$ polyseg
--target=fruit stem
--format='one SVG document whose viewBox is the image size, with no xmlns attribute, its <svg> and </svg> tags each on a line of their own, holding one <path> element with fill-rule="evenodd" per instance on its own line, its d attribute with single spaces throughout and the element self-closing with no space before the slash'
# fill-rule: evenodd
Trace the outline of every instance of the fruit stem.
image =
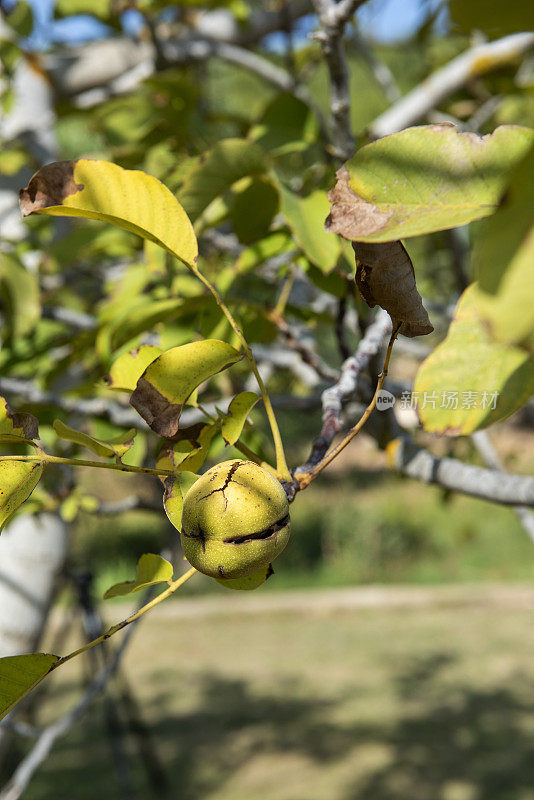
<svg viewBox="0 0 534 800">
<path fill-rule="evenodd" d="M 190 264 L 189 266 L 194 275 L 203 283 L 213 296 L 242 344 L 246 355 L 256 379 L 261 393 L 272 434 L 275 448 L 276 460 L 276 469 L 278 477 L 282 480 L 292 481 L 292 479 L 287 465 L 281 436 L 270 398 L 257 367 L 253 354 L 243 334 L 233 316 L 216 289 L 206 277 L 200 272 L 196 266 Z"/>
<path fill-rule="evenodd" d="M 0 461 L 15 461 L 38 462 L 45 464 L 50 463 L 58 463 L 76 466 L 83 466 L 127 472 L 160 476 L 166 476 L 176 477 L 176 473 L 170 470 L 161 470 L 134 466 L 121 463 L 110 463 L 87 460 L 69 458 L 54 456 L 43 453 L 40 455 L 34 455 L 24 456 L 20 455 L 0 456 Z"/>
<path fill-rule="evenodd" d="M 338 445 L 327 453 L 323 459 L 308 473 L 304 473 L 296 476 L 300 490 L 305 489 L 339 454 L 359 432 L 375 408 L 379 392 L 381 391 L 386 377 L 388 373 L 389 364 L 394 343 L 402 323 L 402 322 L 396 326 L 391 335 L 388 345 L 382 371 L 379 375 L 377 385 L 372 400 L 365 410 L 361 418 Z"/>
<path fill-rule="evenodd" d="M 122 621 L 112 626 L 104 633 L 80 648 L 64 656 L 52 665 L 50 672 L 77 656 L 85 652 L 100 643 L 105 641 L 117 632 L 123 629 L 136 620 L 171 595 L 191 577 L 198 571 L 193 567 L 177 579 L 177 580 L 170 582 L 168 588 L 134 613 Z"/>
</svg>

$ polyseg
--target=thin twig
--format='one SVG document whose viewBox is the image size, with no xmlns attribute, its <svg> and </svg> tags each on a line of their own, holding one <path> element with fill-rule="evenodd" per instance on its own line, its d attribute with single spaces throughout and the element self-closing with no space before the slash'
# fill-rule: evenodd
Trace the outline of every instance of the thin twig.
<svg viewBox="0 0 534 800">
<path fill-rule="evenodd" d="M 495 448 L 492 443 L 486 431 L 476 431 L 471 437 L 478 451 L 488 466 L 493 469 L 504 473 L 505 471 L 502 463 Z M 523 527 L 534 543 L 534 514 L 529 509 L 522 505 L 515 505 L 514 510 L 520 521 Z"/>
<path fill-rule="evenodd" d="M 322 395 L 323 421 L 321 432 L 312 445 L 312 450 L 308 461 L 295 470 L 295 476 L 311 472 L 324 457 L 341 427 L 341 413 L 344 402 L 353 395 L 357 388 L 360 375 L 367 366 L 373 357 L 380 353 L 391 332 L 391 320 L 386 311 L 379 310 L 374 321 L 368 328 L 357 349 L 356 353 L 343 364 L 340 378 L 335 385 L 324 391 Z"/>
<path fill-rule="evenodd" d="M 397 324 L 391 334 L 386 353 L 383 369 L 379 376 L 375 392 L 371 401 L 358 421 L 338 445 L 326 454 L 324 458 L 307 474 L 302 474 L 297 479 L 301 490 L 306 488 L 340 453 L 352 440 L 360 431 L 376 406 L 377 399 L 388 373 L 389 363 L 394 343 L 401 326 L 402 322 Z"/>
<path fill-rule="evenodd" d="M 488 43 L 479 44 L 466 51 L 435 72 L 371 123 L 368 131 L 371 138 L 378 138 L 401 130 L 424 118 L 428 113 L 472 78 L 482 75 L 492 70 L 511 63 L 534 47 L 534 33 L 516 33 Z"/>
<path fill-rule="evenodd" d="M 276 310 L 272 310 L 267 316 L 276 326 L 283 336 L 288 347 L 299 355 L 303 362 L 314 369 L 318 376 L 324 380 L 330 383 L 339 379 L 339 372 L 331 367 L 325 362 L 300 338 L 290 325 Z"/>
<path fill-rule="evenodd" d="M 346 160 L 354 153 L 354 135 L 352 131 L 350 119 L 350 98 L 349 75 L 343 39 L 345 26 L 358 7 L 362 4 L 362 0 L 342 0 L 336 4 L 335 0 L 312 0 L 319 19 L 319 29 L 313 36 L 320 42 L 323 54 L 328 67 L 330 78 L 330 107 L 332 119 L 332 132 L 333 154 L 342 160 Z"/>
</svg>

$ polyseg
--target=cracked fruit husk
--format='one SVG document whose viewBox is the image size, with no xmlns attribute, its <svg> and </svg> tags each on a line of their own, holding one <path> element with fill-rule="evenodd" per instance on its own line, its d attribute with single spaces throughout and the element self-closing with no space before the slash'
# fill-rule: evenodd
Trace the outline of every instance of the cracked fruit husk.
<svg viewBox="0 0 534 800">
<path fill-rule="evenodd" d="M 243 578 L 267 567 L 286 546 L 290 533 L 289 505 L 286 494 L 278 480 L 270 473 L 253 462 L 240 460 L 231 460 L 219 464 L 209 470 L 196 481 L 185 496 L 182 515 L 181 543 L 185 557 L 200 572 L 219 579 Z"/>
</svg>

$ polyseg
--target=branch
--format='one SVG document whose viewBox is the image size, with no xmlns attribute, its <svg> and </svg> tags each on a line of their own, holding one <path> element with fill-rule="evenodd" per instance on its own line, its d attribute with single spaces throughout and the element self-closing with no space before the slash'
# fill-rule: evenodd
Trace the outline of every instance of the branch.
<svg viewBox="0 0 534 800">
<path fill-rule="evenodd" d="M 505 472 L 497 452 L 494 447 L 486 431 L 478 431 L 472 435 L 472 439 L 476 447 L 488 466 L 495 470 Z M 515 505 L 514 509 L 523 527 L 534 543 L 534 515 L 530 510 L 523 506 Z"/>
<path fill-rule="evenodd" d="M 0 394 L 19 397 L 32 404 L 41 405 L 50 405 L 69 413 L 73 412 L 85 416 L 103 417 L 120 426 L 133 427 L 144 430 L 150 430 L 146 424 L 133 409 L 103 398 L 87 399 L 82 399 L 62 396 L 39 389 L 32 382 L 16 378 L 0 377 Z"/>
<path fill-rule="evenodd" d="M 375 139 L 401 130 L 424 118 L 433 108 L 461 87 L 470 79 L 481 75 L 514 61 L 534 46 L 534 33 L 516 33 L 492 42 L 480 44 L 463 53 L 433 74 L 377 118 L 369 127 L 369 136 Z"/>
<path fill-rule="evenodd" d="M 313 35 L 321 44 L 323 54 L 327 64 L 330 76 L 330 106 L 332 117 L 332 139 L 334 147 L 334 155 L 345 161 L 354 153 L 354 135 L 351 127 L 350 116 L 350 97 L 349 76 L 343 39 L 344 30 L 347 22 L 364 0 L 341 0 L 337 2 L 333 0 L 312 0 L 318 16 L 320 29 Z"/>
<path fill-rule="evenodd" d="M 64 307 L 58 306 L 44 306 L 42 309 L 42 317 L 48 319 L 56 320 L 79 330 L 86 331 L 95 330 L 98 325 L 97 319 L 93 316 Z"/>
<path fill-rule="evenodd" d="M 306 343 L 299 334 L 274 308 L 267 316 L 276 326 L 283 336 L 288 347 L 300 356 L 303 362 L 312 368 L 320 378 L 329 383 L 339 380 L 339 372 L 332 368 L 317 355 Z"/>
<path fill-rule="evenodd" d="M 133 81 L 138 76 L 137 83 L 155 71 L 157 55 L 153 43 L 133 40 L 125 35 L 43 56 L 42 61 L 43 69 L 51 78 L 57 93 L 64 98 L 71 98 L 83 92 L 98 89 L 112 89 L 111 85 L 120 81 L 123 76 L 131 73 Z M 160 60 L 169 66 L 169 49 L 173 46 L 184 44 L 185 49 L 192 40 L 204 39 L 246 47 L 256 43 L 269 34 L 278 31 L 283 23 L 292 22 L 313 11 L 310 0 L 292 0 L 285 8 L 275 11 L 253 11 L 246 26 L 241 25 L 229 14 L 221 24 L 220 11 L 199 15 L 195 30 L 174 27 L 164 37 L 158 30 L 158 40 L 160 48 Z M 179 58 L 179 64 L 183 59 L 183 53 Z"/>
<path fill-rule="evenodd" d="M 352 44 L 368 65 L 375 79 L 381 88 L 385 96 L 390 103 L 397 102 L 401 96 L 395 77 L 385 62 L 377 57 L 374 51 L 364 39 L 358 35 L 357 31 L 353 31 L 351 36 Z"/>
<path fill-rule="evenodd" d="M 338 382 L 324 391 L 322 395 L 323 421 L 321 432 L 314 442 L 308 461 L 294 470 L 294 474 L 305 473 L 310 473 L 317 464 L 321 462 L 341 427 L 341 413 L 343 403 L 356 391 L 360 374 L 366 368 L 373 357 L 379 354 L 391 332 L 392 325 L 389 315 L 380 308 L 375 319 L 368 329 L 359 344 L 355 355 L 344 362 Z"/>
<path fill-rule="evenodd" d="M 438 458 L 401 436 L 390 444 L 389 452 L 394 466 L 402 474 L 426 483 L 438 485 L 446 489 L 504 505 L 534 506 L 534 477 L 505 474 L 498 470 L 486 469 L 463 463 L 455 458 Z"/>
</svg>

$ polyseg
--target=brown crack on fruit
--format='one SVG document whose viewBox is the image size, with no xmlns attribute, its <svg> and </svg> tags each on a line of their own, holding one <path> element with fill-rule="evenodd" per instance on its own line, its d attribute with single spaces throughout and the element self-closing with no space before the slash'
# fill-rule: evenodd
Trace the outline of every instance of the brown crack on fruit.
<svg viewBox="0 0 534 800">
<path fill-rule="evenodd" d="M 254 541 L 266 540 L 276 535 L 281 530 L 285 528 L 289 524 L 290 520 L 289 514 L 288 514 L 280 520 L 264 530 L 259 532 L 227 537 L 223 539 L 224 542 L 239 545 L 247 542 Z"/>
<path fill-rule="evenodd" d="M 228 507 L 228 499 L 225 494 L 225 491 L 230 483 L 231 482 L 237 483 L 239 485 L 243 485 L 236 481 L 233 481 L 233 476 L 239 467 L 247 462 L 241 461 L 236 461 L 229 470 L 228 475 L 227 475 L 223 486 L 218 488 L 214 489 L 204 496 L 199 498 L 198 502 L 206 499 L 218 492 L 221 492 L 225 501 L 225 506 L 224 511 L 226 511 Z M 209 480 L 213 480 L 217 477 L 215 473 Z"/>
<path fill-rule="evenodd" d="M 46 165 L 34 174 L 26 188 L 20 190 L 19 195 L 20 208 L 23 216 L 27 216 L 33 213 L 49 207 L 62 205 L 66 198 L 85 189 L 84 184 L 77 184 L 74 178 L 74 173 L 77 161 L 61 161 Z"/>
</svg>

